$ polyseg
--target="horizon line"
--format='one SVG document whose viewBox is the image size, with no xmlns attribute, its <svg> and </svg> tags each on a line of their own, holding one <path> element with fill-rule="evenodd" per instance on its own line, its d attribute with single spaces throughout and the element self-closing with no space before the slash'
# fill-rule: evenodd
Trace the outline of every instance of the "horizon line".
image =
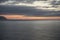
<svg viewBox="0 0 60 40">
<path fill-rule="evenodd" d="M 32 16 L 20 15 L 0 15 L 1 16 L 5 17 L 7 19 L 19 20 L 60 20 L 60 16 Z"/>
</svg>

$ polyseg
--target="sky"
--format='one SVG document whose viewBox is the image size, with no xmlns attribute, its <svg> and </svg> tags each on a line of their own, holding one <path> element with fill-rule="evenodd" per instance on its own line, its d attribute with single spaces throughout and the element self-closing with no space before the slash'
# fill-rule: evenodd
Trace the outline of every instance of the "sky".
<svg viewBox="0 0 60 40">
<path fill-rule="evenodd" d="M 21 15 L 22 13 L 22 15 L 35 16 L 60 16 L 60 0 L 0 0 L 0 14 L 17 14 Z"/>
</svg>

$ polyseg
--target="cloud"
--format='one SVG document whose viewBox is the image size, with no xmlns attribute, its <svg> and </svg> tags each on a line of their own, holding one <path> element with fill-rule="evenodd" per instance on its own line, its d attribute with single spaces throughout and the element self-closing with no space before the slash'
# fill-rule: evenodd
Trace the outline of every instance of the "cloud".
<svg viewBox="0 0 60 40">
<path fill-rule="evenodd" d="M 55 6 L 58 5 L 56 6 L 60 5 L 60 0 L 55 0 L 51 2 L 51 5 Z"/>
<path fill-rule="evenodd" d="M 39 6 L 40 4 L 40 6 L 45 5 L 49 5 L 51 2 L 48 0 L 7 0 L 9 1 L 1 2 L 0 5 L 7 5 L 12 4 L 10 5 L 15 4 L 19 4 L 24 3 L 21 5 L 26 4 L 30 5 L 28 4 L 33 5 Z"/>
<path fill-rule="evenodd" d="M 1 0 L 0 2 L 12 1 L 20 2 L 29 3 L 33 3 L 35 1 L 49 1 L 47 0 Z"/>
<path fill-rule="evenodd" d="M 53 10 L 59 8 L 60 7 L 59 3 L 60 5 L 60 1 L 58 0 L 2 0 L 0 4 L 1 5 L 9 5 L 14 6 L 12 5 L 19 6 L 33 6 L 37 8 L 37 9 L 41 9 L 39 8 L 43 9 L 41 8 L 48 9 L 48 7 L 50 11 L 50 7 L 52 9 L 53 7 Z M 4 2 L 3 3 L 3 1 L 4 1 Z M 58 5 L 59 5 L 59 6 L 58 7 Z"/>
<path fill-rule="evenodd" d="M 9 0 L 0 0 L 0 4 L 2 2 L 8 1 Z"/>
<path fill-rule="evenodd" d="M 21 6 L 0 6 L 0 14 L 17 14 L 21 15 L 19 14 L 26 15 L 30 16 L 28 15 L 33 16 L 47 16 L 51 15 L 49 16 L 54 15 L 52 16 L 60 14 L 60 12 L 58 11 L 54 12 L 56 11 L 50 11 L 44 10 L 38 9 L 40 10 L 33 8 L 35 7 L 31 7 Z"/>
<path fill-rule="evenodd" d="M 0 5 L 11 5 L 11 6 L 31 6 L 31 7 L 35 7 L 36 9 L 43 9 L 43 10 L 54 10 L 55 11 L 57 10 L 57 6 L 54 6 L 52 3 L 53 1 L 49 1 L 49 0 L 12 0 L 12 1 L 10 0 L 10 1 L 5 1 L 5 2 L 0 3 Z M 30 1 L 32 1 L 30 2 Z M 31 3 L 32 2 L 32 3 Z M 59 8 L 58 8 L 59 9 Z"/>
<path fill-rule="evenodd" d="M 0 6 L 0 14 L 5 14 L 3 13 L 7 14 L 11 14 L 9 13 L 13 14 L 17 14 L 30 15 L 37 15 L 35 16 L 39 15 L 38 16 L 44 15 L 42 16 L 51 15 L 56 15 L 60 14 L 58 11 L 60 11 L 60 8 L 59 10 L 60 7 L 55 8 L 57 6 L 52 6 L 56 4 L 53 4 L 53 1 L 51 0 L 11 0 L 13 1 L 10 0 L 6 1 L 8 0 L 3 1 L 5 0 L 1 1 Z"/>
</svg>

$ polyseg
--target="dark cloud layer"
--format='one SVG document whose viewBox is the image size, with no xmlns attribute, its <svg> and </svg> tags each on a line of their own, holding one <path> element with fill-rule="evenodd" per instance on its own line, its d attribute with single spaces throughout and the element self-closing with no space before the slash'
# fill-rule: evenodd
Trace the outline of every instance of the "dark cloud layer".
<svg viewBox="0 0 60 40">
<path fill-rule="evenodd" d="M 48 11 L 40 9 L 35 9 L 34 7 L 24 6 L 13 6 L 9 5 L 11 6 L 6 5 L 2 5 L 4 6 L 0 5 L 0 14 L 19 14 L 28 15 L 41 16 L 50 16 L 48 15 L 53 16 L 60 16 L 60 11 Z M 11 0 L 13 1 L 20 2 L 33 3 L 35 1 L 48 1 L 46 0 Z M 52 5 L 55 7 L 55 5 L 60 5 L 60 1 L 52 1 L 51 4 Z M 0 2 L 4 2 L 9 0 L 0 0 Z"/>
<path fill-rule="evenodd" d="M 60 1 L 55 1 L 57 0 L 53 1 L 50 3 L 53 5 L 60 5 Z"/>
<path fill-rule="evenodd" d="M 48 15 L 53 16 L 60 16 L 60 11 L 46 11 L 39 9 L 40 10 L 33 8 L 35 7 L 31 7 L 21 6 L 0 6 L 0 14 L 19 14 L 28 15 L 32 16 L 30 15 L 34 16 L 32 15 L 37 16 L 50 16 Z"/>
<path fill-rule="evenodd" d="M 0 0 L 0 2 L 4 2 L 9 0 Z"/>
<path fill-rule="evenodd" d="M 28 2 L 40 1 L 48 1 L 46 0 L 10 0 L 12 1 L 24 2 L 24 1 L 30 3 Z M 9 0 L 0 0 L 0 2 L 2 2 L 9 1 Z"/>
</svg>

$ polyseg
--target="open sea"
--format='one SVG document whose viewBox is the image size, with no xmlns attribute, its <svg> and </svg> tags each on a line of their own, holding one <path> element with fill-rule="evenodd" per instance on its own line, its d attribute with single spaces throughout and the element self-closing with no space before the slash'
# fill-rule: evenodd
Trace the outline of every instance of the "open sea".
<svg viewBox="0 0 60 40">
<path fill-rule="evenodd" d="M 39 21 L 0 21 L 0 40 L 60 40 L 60 20 L 41 20 Z"/>
</svg>

